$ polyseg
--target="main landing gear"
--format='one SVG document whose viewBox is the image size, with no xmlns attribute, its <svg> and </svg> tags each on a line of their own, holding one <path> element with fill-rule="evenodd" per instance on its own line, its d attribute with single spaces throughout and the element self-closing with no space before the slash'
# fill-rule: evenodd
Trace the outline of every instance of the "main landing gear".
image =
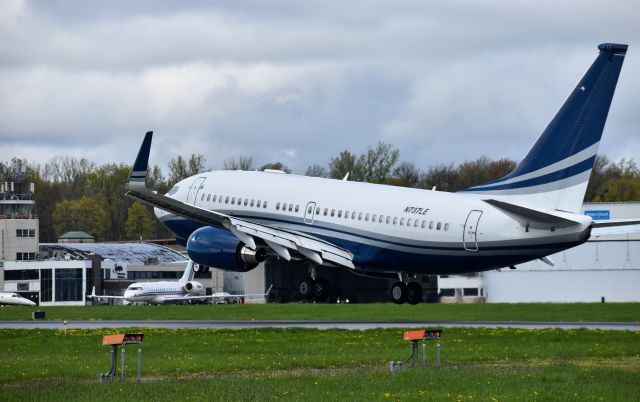
<svg viewBox="0 0 640 402">
<path fill-rule="evenodd" d="M 405 283 L 405 281 L 401 280 L 393 284 L 391 288 L 391 293 L 392 301 L 396 304 L 402 304 L 406 302 L 413 305 L 420 303 L 422 300 L 423 292 L 422 288 L 420 284 L 416 282 Z"/>
<path fill-rule="evenodd" d="M 328 279 L 323 278 L 317 278 L 314 280 L 311 276 L 307 276 L 301 280 L 298 284 L 298 293 L 301 299 L 308 301 L 314 300 L 320 302 L 328 301 L 327 300 L 329 296 L 330 286 Z"/>
</svg>

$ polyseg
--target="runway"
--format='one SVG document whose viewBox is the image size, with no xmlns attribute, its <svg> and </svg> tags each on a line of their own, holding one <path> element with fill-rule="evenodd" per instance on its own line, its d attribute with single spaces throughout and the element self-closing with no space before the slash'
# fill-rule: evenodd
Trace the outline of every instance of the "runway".
<svg viewBox="0 0 640 402">
<path fill-rule="evenodd" d="M 307 328 L 323 330 L 330 329 L 363 330 L 382 328 L 449 328 L 453 327 L 464 328 L 510 328 L 533 329 L 550 329 L 554 328 L 568 330 L 577 329 L 634 331 L 640 331 L 640 322 L 522 322 L 500 321 L 428 321 L 404 322 L 382 321 L 319 321 L 297 320 L 177 320 L 81 320 L 66 322 L 66 329 L 138 328 L 193 329 L 236 329 L 259 328 Z M 32 321 L 0 321 L 0 329 L 65 329 L 65 322 L 56 320 L 36 320 Z"/>
</svg>

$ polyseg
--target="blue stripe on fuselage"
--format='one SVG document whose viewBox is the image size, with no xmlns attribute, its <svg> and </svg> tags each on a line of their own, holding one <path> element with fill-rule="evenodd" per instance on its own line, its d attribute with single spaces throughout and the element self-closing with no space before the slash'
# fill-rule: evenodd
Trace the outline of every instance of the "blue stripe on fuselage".
<svg viewBox="0 0 640 402">
<path fill-rule="evenodd" d="M 560 243 L 522 246 L 482 247 L 480 252 L 464 252 L 462 243 L 457 247 L 442 247 L 422 246 L 390 241 L 318 225 L 308 225 L 280 219 L 263 219 L 253 216 L 235 216 L 255 221 L 265 220 L 269 223 L 279 222 L 287 224 L 304 226 L 351 236 L 361 239 L 410 248 L 422 251 L 422 253 L 402 251 L 328 235 L 313 233 L 311 235 L 345 248 L 354 254 L 354 264 L 361 269 L 384 272 L 402 270 L 409 272 L 452 274 L 494 269 L 521 263 L 539 258 L 580 244 L 578 241 Z M 192 220 L 167 216 L 162 222 L 172 231 L 181 237 L 188 238 L 191 233 L 204 225 Z M 233 236 L 229 231 L 220 228 L 221 235 Z M 425 250 L 439 251 L 439 254 L 424 253 Z M 442 251 L 451 251 L 451 254 L 443 254 Z M 508 253 L 500 256 L 495 253 Z"/>
</svg>

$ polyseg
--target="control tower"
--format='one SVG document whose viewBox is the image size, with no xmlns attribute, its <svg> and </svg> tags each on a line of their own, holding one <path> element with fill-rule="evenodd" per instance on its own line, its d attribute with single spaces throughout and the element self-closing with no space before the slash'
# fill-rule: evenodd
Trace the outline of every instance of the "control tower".
<svg viewBox="0 0 640 402">
<path fill-rule="evenodd" d="M 26 164 L 19 160 L 15 160 L 8 164 L 0 163 L 0 268 L 4 265 L 4 261 L 34 261 L 38 252 L 38 219 L 32 214 L 35 203 L 34 198 L 35 184 L 26 181 L 27 173 Z"/>
</svg>

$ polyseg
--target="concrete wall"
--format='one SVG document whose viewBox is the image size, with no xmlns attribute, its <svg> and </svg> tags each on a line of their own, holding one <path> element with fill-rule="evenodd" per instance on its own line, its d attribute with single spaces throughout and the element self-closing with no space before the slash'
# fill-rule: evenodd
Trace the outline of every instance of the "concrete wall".
<svg viewBox="0 0 640 402">
<path fill-rule="evenodd" d="M 25 252 L 37 254 L 39 250 L 38 246 L 39 232 L 37 219 L 0 219 L 0 260 L 9 261 L 15 261 L 17 252 Z M 35 237 L 16 237 L 16 229 L 35 230 Z"/>
<path fill-rule="evenodd" d="M 545 302 L 599 302 L 603 296 L 607 302 L 640 302 L 640 270 L 588 270 L 554 271 L 512 271 L 491 271 L 484 274 L 486 300 L 490 303 Z"/>
</svg>

